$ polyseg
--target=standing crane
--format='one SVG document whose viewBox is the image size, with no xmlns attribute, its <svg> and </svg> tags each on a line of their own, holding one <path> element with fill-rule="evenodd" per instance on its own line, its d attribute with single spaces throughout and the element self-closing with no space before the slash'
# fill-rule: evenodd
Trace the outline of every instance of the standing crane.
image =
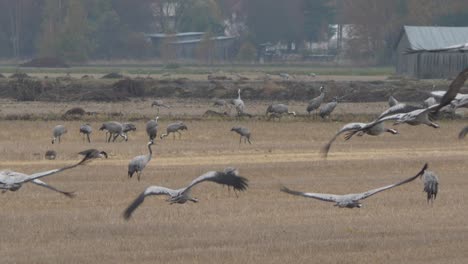
<svg viewBox="0 0 468 264">
<path fill-rule="evenodd" d="M 182 122 L 178 121 L 180 122 L 170 123 L 166 129 L 166 133 L 161 135 L 160 138 L 162 139 L 169 135 L 171 133 L 173 133 L 173 137 L 175 140 L 175 133 L 178 133 L 179 135 L 179 140 L 181 137 L 181 133 L 178 131 L 182 130 L 186 130 L 188 129 L 186 125 Z"/>
<path fill-rule="evenodd" d="M 139 182 L 140 180 L 141 174 L 143 170 L 152 158 L 152 151 L 151 147 L 154 143 L 153 141 L 149 141 L 147 145 L 148 147 L 148 151 L 149 151 L 148 155 L 140 155 L 133 158 L 128 165 L 128 178 L 132 178 L 133 174 L 137 172 L 137 178 Z"/>
<path fill-rule="evenodd" d="M 293 111 L 290 112 L 288 109 L 288 106 L 284 104 L 273 104 L 269 105 L 266 111 L 266 115 L 270 118 L 267 119 L 271 119 L 273 117 L 278 117 L 279 119 L 285 114 L 296 116 L 296 113 Z"/>
<path fill-rule="evenodd" d="M 151 105 L 152 108 L 153 106 L 157 107 L 157 115 L 159 115 L 159 112 L 161 107 L 164 108 L 168 108 L 166 109 L 171 108 L 168 105 L 164 104 L 162 100 L 154 100 Z"/>
<path fill-rule="evenodd" d="M 157 137 L 158 123 L 159 116 L 156 116 L 156 118 L 151 120 L 146 123 L 146 132 L 148 136 L 150 141 L 155 141 L 153 140 Z"/>
<path fill-rule="evenodd" d="M 310 115 L 310 113 L 318 109 L 322 103 L 324 99 L 325 95 L 325 90 L 323 86 L 321 86 L 320 89 L 320 95 L 310 100 L 306 109 L 309 115 Z"/>
<path fill-rule="evenodd" d="M 52 132 L 53 134 L 52 143 L 53 145 L 58 138 L 58 140 L 59 144 L 61 141 L 61 136 L 66 133 L 67 133 L 67 129 L 62 125 L 58 125 L 54 127 Z"/>
<path fill-rule="evenodd" d="M 250 130 L 247 128 L 239 126 L 238 126 L 231 128 L 231 131 L 233 131 L 239 134 L 240 135 L 240 139 L 239 144 L 241 144 L 242 140 L 243 137 L 244 139 L 244 143 L 247 143 L 248 140 L 249 144 L 251 144 L 250 138 L 251 134 Z"/>
<path fill-rule="evenodd" d="M 92 132 L 92 126 L 91 128 L 90 124 L 84 124 L 80 126 L 79 134 L 83 134 L 83 138 L 85 135 L 89 143 L 91 143 L 90 139 L 90 135 Z"/>
</svg>

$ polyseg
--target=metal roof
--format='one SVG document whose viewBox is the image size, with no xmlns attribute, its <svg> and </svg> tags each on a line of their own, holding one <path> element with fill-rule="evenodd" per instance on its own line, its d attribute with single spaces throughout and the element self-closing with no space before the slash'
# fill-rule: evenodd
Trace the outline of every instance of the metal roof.
<svg viewBox="0 0 468 264">
<path fill-rule="evenodd" d="M 180 41 L 170 42 L 173 44 L 186 44 L 197 43 L 202 41 L 202 39 L 195 39 L 193 40 L 188 40 Z M 210 38 L 211 40 L 218 41 L 226 40 L 230 39 L 234 39 L 236 37 L 221 36 L 217 36 L 219 37 L 214 37 Z"/>
<path fill-rule="evenodd" d="M 404 31 L 406 32 L 411 48 L 415 50 L 422 49 L 428 50 L 433 49 L 438 49 L 453 45 L 460 44 L 468 42 L 468 27 L 440 27 L 418 26 L 404 26 Z"/>
<path fill-rule="evenodd" d="M 145 34 L 145 36 L 150 37 L 159 38 L 163 38 L 168 36 L 175 37 L 192 36 L 197 36 L 202 35 L 205 33 L 203 32 L 186 32 L 182 33 L 171 34 L 159 33 L 151 33 Z"/>
</svg>

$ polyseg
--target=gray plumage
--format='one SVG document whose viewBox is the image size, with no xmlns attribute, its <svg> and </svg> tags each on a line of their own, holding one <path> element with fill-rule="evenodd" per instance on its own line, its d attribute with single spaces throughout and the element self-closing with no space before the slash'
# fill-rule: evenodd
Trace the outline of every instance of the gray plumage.
<svg viewBox="0 0 468 264">
<path fill-rule="evenodd" d="M 167 136 L 171 133 L 173 133 L 173 136 L 175 140 L 175 133 L 178 133 L 179 135 L 179 140 L 181 137 L 181 133 L 178 131 L 182 130 L 186 130 L 188 129 L 186 125 L 182 122 L 178 121 L 180 122 L 170 123 L 166 129 L 166 133 L 161 135 L 160 138 L 162 139 Z"/>
<path fill-rule="evenodd" d="M 376 125 L 381 122 L 390 121 L 394 121 L 395 126 L 397 124 L 406 123 L 410 125 L 417 125 L 424 124 L 438 129 L 439 125 L 432 122 L 429 118 L 429 114 L 436 115 L 441 109 L 450 104 L 456 97 L 459 91 L 465 82 L 468 77 L 468 68 L 466 68 L 453 80 L 448 89 L 441 99 L 439 104 L 436 104 L 426 108 L 420 109 L 415 110 L 410 112 L 390 115 L 380 118 L 366 125 L 365 129 Z"/>
<path fill-rule="evenodd" d="M 427 98 L 427 99 L 423 101 L 423 107 L 426 108 L 436 104 L 437 102 L 435 98 L 434 97 L 431 97 Z"/>
<path fill-rule="evenodd" d="M 247 128 L 239 126 L 238 126 L 231 128 L 231 131 L 233 131 L 239 134 L 240 135 L 240 139 L 239 144 L 241 144 L 242 140 L 243 137 L 244 139 L 244 143 L 247 143 L 247 140 L 250 145 L 251 143 L 250 138 L 251 134 L 250 130 Z"/>
<path fill-rule="evenodd" d="M 238 98 L 230 100 L 230 104 L 234 105 L 234 106 L 236 110 L 238 115 L 241 113 L 244 113 L 245 109 L 245 105 L 242 99 L 241 98 L 241 89 L 238 89 Z"/>
<path fill-rule="evenodd" d="M 55 160 L 57 156 L 57 152 L 53 150 L 47 150 L 45 154 L 45 158 L 49 160 Z"/>
<path fill-rule="evenodd" d="M 145 197 L 152 195 L 165 195 L 169 196 L 168 202 L 173 203 L 183 204 L 188 201 L 197 202 L 199 201 L 191 196 L 191 189 L 198 184 L 207 181 L 213 182 L 231 187 L 236 191 L 243 191 L 247 189 L 248 185 L 248 179 L 238 175 L 238 171 L 234 168 L 227 168 L 223 171 L 210 171 L 194 179 L 188 186 L 178 189 L 174 189 L 158 186 L 149 186 L 131 203 L 123 213 L 123 217 L 127 220 L 131 217 L 132 213 L 144 202 Z"/>
<path fill-rule="evenodd" d="M 90 135 L 92 132 L 92 126 L 91 128 L 90 124 L 82 124 L 80 127 L 79 133 L 84 135 L 82 136 L 84 137 L 85 135 L 89 143 L 91 143 L 90 139 Z"/>
<path fill-rule="evenodd" d="M 108 158 L 108 154 L 104 151 L 102 151 L 95 149 L 88 149 L 77 153 L 84 156 L 88 159 L 106 158 L 106 159 Z"/>
<path fill-rule="evenodd" d="M 296 116 L 296 113 L 293 111 L 290 112 L 288 109 L 288 106 L 284 104 L 273 104 L 269 105 L 266 111 L 266 115 L 268 116 L 269 114 L 269 119 L 274 116 L 275 117 L 279 117 L 280 119 L 282 115 L 286 114 Z M 273 115 L 273 116 L 271 115 L 272 113 Z"/>
<path fill-rule="evenodd" d="M 151 120 L 146 123 L 146 132 L 148 136 L 150 141 L 153 141 L 157 136 L 158 125 L 158 121 L 159 117 L 157 115 L 156 118 Z"/>
<path fill-rule="evenodd" d="M 421 109 L 423 108 L 419 106 L 415 106 L 404 103 L 399 103 L 397 104 L 392 106 L 383 112 L 379 115 L 378 119 L 391 115 L 402 113 L 407 113 L 416 110 Z"/>
<path fill-rule="evenodd" d="M 161 107 L 164 108 L 170 108 L 170 106 L 169 106 L 165 104 L 164 104 L 162 100 L 154 100 L 151 105 L 152 108 L 153 106 L 157 107 L 157 113 L 158 115 Z"/>
<path fill-rule="evenodd" d="M 61 141 L 61 136 L 66 133 L 67 133 L 67 129 L 62 125 L 58 125 L 54 127 L 52 131 L 53 136 L 52 140 L 52 144 L 54 144 L 57 139 L 58 139 L 59 144 Z"/>
<path fill-rule="evenodd" d="M 68 169 L 74 168 L 84 163 L 89 158 L 84 157 L 81 161 L 73 165 L 67 166 L 62 168 L 31 174 L 29 175 L 17 172 L 9 171 L 11 170 L 6 170 L 0 171 L 0 189 L 4 189 L 4 192 L 8 190 L 12 191 L 16 191 L 21 188 L 24 183 L 31 182 L 35 184 L 49 189 L 55 191 L 59 192 L 69 197 L 73 196 L 73 192 L 67 192 L 61 191 L 47 184 L 39 179 L 40 178 L 52 175 Z"/>
<path fill-rule="evenodd" d="M 398 104 L 399 104 L 398 100 L 397 100 L 392 96 L 390 96 L 388 100 L 388 103 L 390 107 L 392 107 Z"/>
<path fill-rule="evenodd" d="M 225 107 L 227 104 L 226 100 L 222 99 L 220 99 L 214 98 L 213 100 L 212 98 L 213 104 L 213 106 Z"/>
<path fill-rule="evenodd" d="M 324 118 L 329 117 L 336 107 L 338 103 L 338 99 L 336 96 L 332 101 L 320 107 L 319 112 L 319 116 L 324 119 Z"/>
<path fill-rule="evenodd" d="M 421 177 L 423 181 L 424 185 L 424 187 L 423 191 L 426 192 L 427 196 L 427 203 L 431 202 L 432 203 L 436 198 L 438 192 L 438 188 L 439 182 L 437 175 L 434 172 L 426 170 L 422 176 Z"/>
<path fill-rule="evenodd" d="M 136 131 L 136 126 L 132 123 L 124 123 L 122 124 L 123 128 L 122 131 L 127 134 L 127 133 L 132 131 Z"/>
<path fill-rule="evenodd" d="M 296 191 L 291 190 L 283 186 L 281 189 L 281 191 L 294 195 L 321 200 L 321 201 L 334 202 L 336 207 L 345 208 L 362 208 L 360 201 L 378 193 L 401 185 L 412 181 L 421 176 L 428 167 L 427 162 L 422 169 L 416 175 L 404 180 L 397 183 L 374 189 L 361 193 L 340 195 L 320 193 L 308 193 Z"/>
<path fill-rule="evenodd" d="M 323 147 L 321 151 L 322 155 L 326 158 L 333 142 L 334 142 L 339 135 L 346 133 L 345 140 L 348 140 L 357 133 L 357 134 L 361 136 L 365 134 L 373 136 L 377 136 L 385 132 L 393 134 L 398 134 L 398 131 L 393 129 L 385 128 L 384 123 L 380 123 L 373 126 L 367 126 L 370 124 L 362 123 L 348 123 L 341 128 L 327 144 Z"/>
<path fill-rule="evenodd" d="M 113 141 L 112 139 L 113 143 L 119 135 L 120 136 L 124 138 L 127 142 L 128 138 L 127 136 L 123 131 L 123 126 L 121 123 L 114 121 L 109 121 L 111 122 L 107 122 L 103 123 L 99 130 L 106 130 L 106 142 L 110 142 L 110 141 L 113 136 Z M 107 139 L 107 133 L 109 133 L 109 137 Z"/>
<path fill-rule="evenodd" d="M 321 86 L 320 89 L 320 95 L 310 100 L 306 109 L 309 114 L 314 111 L 318 109 L 322 103 L 325 97 L 325 90 L 323 86 Z"/>
<path fill-rule="evenodd" d="M 154 143 L 155 142 L 151 141 L 147 143 L 148 149 L 149 152 L 148 155 L 140 155 L 133 158 L 130 162 L 128 166 L 128 178 L 132 178 L 133 174 L 137 172 L 137 178 L 139 182 L 140 180 L 141 174 L 143 169 L 144 169 L 151 159 L 152 157 L 152 151 L 151 147 Z"/>
</svg>

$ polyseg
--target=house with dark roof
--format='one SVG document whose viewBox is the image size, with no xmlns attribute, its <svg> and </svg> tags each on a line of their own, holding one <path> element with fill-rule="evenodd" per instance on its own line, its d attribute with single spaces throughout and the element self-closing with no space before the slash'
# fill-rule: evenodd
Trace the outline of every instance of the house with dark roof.
<svg viewBox="0 0 468 264">
<path fill-rule="evenodd" d="M 468 53 L 434 52 L 424 52 L 420 53 L 406 54 L 406 51 L 410 49 L 415 50 L 426 50 L 437 49 L 468 42 L 468 27 L 440 27 L 418 26 L 404 26 L 396 45 L 395 64 L 397 74 L 405 76 L 423 79 L 451 78 L 455 77 L 458 73 L 468 66 Z"/>
</svg>

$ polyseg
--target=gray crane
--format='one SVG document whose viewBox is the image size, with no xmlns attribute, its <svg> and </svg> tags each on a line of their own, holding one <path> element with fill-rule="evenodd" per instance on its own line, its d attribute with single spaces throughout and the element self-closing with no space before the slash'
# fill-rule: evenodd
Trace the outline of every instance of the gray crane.
<svg viewBox="0 0 468 264">
<path fill-rule="evenodd" d="M 123 125 L 119 122 L 113 121 L 109 121 L 111 122 L 107 122 L 103 123 L 99 130 L 106 130 L 106 142 L 110 142 L 111 138 L 113 137 L 112 143 L 113 142 L 114 142 L 118 136 L 119 136 L 123 137 L 126 141 L 128 140 L 128 136 L 123 132 Z M 107 133 L 109 133 L 109 137 L 107 139 Z"/>
<path fill-rule="evenodd" d="M 438 129 L 439 125 L 430 121 L 429 114 L 435 115 L 444 107 L 450 104 L 455 98 L 468 77 L 468 68 L 466 68 L 453 80 L 448 89 L 441 99 L 439 104 L 436 104 L 426 108 L 418 109 L 405 113 L 394 114 L 385 116 L 385 115 L 388 110 L 382 114 L 379 118 L 368 124 L 362 129 L 367 129 L 378 124 L 378 123 L 393 120 L 395 125 L 397 124 L 406 123 L 410 125 L 417 125 L 424 124 Z"/>
<path fill-rule="evenodd" d="M 332 101 L 320 107 L 319 112 L 319 116 L 323 119 L 327 117 L 329 117 L 336 107 L 338 103 L 338 98 L 336 97 L 334 97 Z"/>
<path fill-rule="evenodd" d="M 176 203 L 179 204 L 183 204 L 189 201 L 196 203 L 198 200 L 191 197 L 191 189 L 198 184 L 207 181 L 215 182 L 215 183 L 232 187 L 236 191 L 243 191 L 247 189 L 248 185 L 248 181 L 245 177 L 239 176 L 237 169 L 233 168 L 227 168 L 223 171 L 211 171 L 207 172 L 193 180 L 188 186 L 178 189 L 174 189 L 158 186 L 148 186 L 127 208 L 123 214 L 124 219 L 129 220 L 132 214 L 144 201 L 147 196 L 154 195 L 165 195 L 169 196 L 168 202 L 172 204 Z"/>
<path fill-rule="evenodd" d="M 105 158 L 106 159 L 108 158 L 108 154 L 104 151 L 102 151 L 95 149 L 88 149 L 77 153 L 84 156 L 88 158 L 89 159 Z"/>
<path fill-rule="evenodd" d="M 52 131 L 53 136 L 52 140 L 52 144 L 54 144 L 57 139 L 58 139 L 59 144 L 61 141 L 61 136 L 66 133 L 67 133 L 67 129 L 62 125 L 58 125 L 54 127 Z"/>
<path fill-rule="evenodd" d="M 231 128 L 231 131 L 233 131 L 239 134 L 240 135 L 240 139 L 239 144 L 241 144 L 242 140 L 243 136 L 244 138 L 244 143 L 247 143 L 248 140 L 249 144 L 251 144 L 250 138 L 251 134 L 250 130 L 247 128 L 239 126 L 238 126 Z"/>
<path fill-rule="evenodd" d="M 320 89 L 320 95 L 310 100 L 306 109 L 309 115 L 310 115 L 310 113 L 318 109 L 322 103 L 325 97 L 325 90 L 323 86 L 321 86 Z"/>
<path fill-rule="evenodd" d="M 437 102 L 435 98 L 431 96 L 432 97 L 430 97 L 423 101 L 423 104 L 422 104 L 424 108 L 427 108 L 431 106 L 436 104 Z"/>
<path fill-rule="evenodd" d="M 273 117 L 278 117 L 279 119 L 285 114 L 296 116 L 296 113 L 293 111 L 290 112 L 288 109 L 288 106 L 284 104 L 273 104 L 269 105 L 266 111 L 266 115 L 268 116 L 268 119 L 270 119 Z"/>
<path fill-rule="evenodd" d="M 380 192 L 399 186 L 403 184 L 408 183 L 423 175 L 428 166 L 427 162 L 422 169 L 416 175 L 404 180 L 397 183 L 374 189 L 364 192 L 360 193 L 340 195 L 320 193 L 307 193 L 298 191 L 294 191 L 282 186 L 281 191 L 294 195 L 321 200 L 321 201 L 334 202 L 336 207 L 345 208 L 362 208 L 360 201 Z"/>
<path fill-rule="evenodd" d="M 17 172 L 6 170 L 0 171 L 0 188 L 3 192 L 10 191 L 16 191 L 21 188 L 24 183 L 31 182 L 35 184 L 49 189 L 63 194 L 69 197 L 73 197 L 73 192 L 65 192 L 57 189 L 51 186 L 40 180 L 40 178 L 55 174 L 65 170 L 71 169 L 76 167 L 82 164 L 89 159 L 86 155 L 81 161 L 75 164 L 61 168 L 32 174 L 29 175 Z"/>
<path fill-rule="evenodd" d="M 122 124 L 123 128 L 122 131 L 127 137 L 124 137 L 121 135 L 125 141 L 128 141 L 128 137 L 128 133 L 132 131 L 136 131 L 136 126 L 132 123 L 124 123 Z"/>
<path fill-rule="evenodd" d="M 436 198 L 438 192 L 438 188 L 439 182 L 437 175 L 432 171 L 429 171 L 427 169 L 421 177 L 423 181 L 424 185 L 424 187 L 423 191 L 426 192 L 427 196 L 427 201 L 429 204 L 429 202 L 433 203 L 433 202 Z"/>
<path fill-rule="evenodd" d="M 400 103 L 399 102 L 399 101 L 394 98 L 396 97 L 390 96 L 388 100 L 388 103 L 390 107 L 392 107 Z"/>
<path fill-rule="evenodd" d="M 241 98 L 241 89 L 238 89 L 238 98 L 230 100 L 230 104 L 234 105 L 235 108 L 238 114 L 244 113 L 245 107 L 245 105 L 242 99 Z"/>
<path fill-rule="evenodd" d="M 187 126 L 182 122 L 180 121 L 178 122 L 177 122 L 169 124 L 167 128 L 166 129 L 166 133 L 161 135 L 160 138 L 162 139 L 169 135 L 171 133 L 173 133 L 173 139 L 175 139 L 175 133 L 178 133 L 179 135 L 179 140 L 181 137 L 181 133 L 178 131 L 183 130 L 188 130 Z"/>
<path fill-rule="evenodd" d="M 47 150 L 45 154 L 45 158 L 49 160 L 55 160 L 57 156 L 57 152 L 53 150 Z"/>
<path fill-rule="evenodd" d="M 220 107 L 225 107 L 227 104 L 226 100 L 222 99 L 214 98 L 212 99 L 213 103 L 213 106 Z"/>
<path fill-rule="evenodd" d="M 171 108 L 168 105 L 164 104 L 162 100 L 154 100 L 151 105 L 152 108 L 153 106 L 157 107 L 157 114 L 159 115 L 160 108 L 168 108 L 166 109 Z"/>
<path fill-rule="evenodd" d="M 90 124 L 82 124 L 80 127 L 79 133 L 84 135 L 82 136 L 84 137 L 85 135 L 89 143 L 91 143 L 90 139 L 90 135 L 92 132 L 92 126 L 91 128 Z"/>
<path fill-rule="evenodd" d="M 146 123 L 146 131 L 150 141 L 155 141 L 153 140 L 157 137 L 158 123 L 159 116 L 156 116 L 156 118 L 151 120 Z"/>
<path fill-rule="evenodd" d="M 344 133 L 348 133 L 345 136 L 345 140 L 348 140 L 357 133 L 360 136 L 367 134 L 373 136 L 377 136 L 385 132 L 393 134 L 400 134 L 395 129 L 385 128 L 383 123 L 379 123 L 373 126 L 367 126 L 370 124 L 362 123 L 348 123 L 341 128 L 327 144 L 323 147 L 321 151 L 322 155 L 326 158 L 333 142 L 335 141 L 338 136 Z"/>
<path fill-rule="evenodd" d="M 151 147 L 154 143 L 153 141 L 149 141 L 147 145 L 148 147 L 149 154 L 147 155 L 140 155 L 133 158 L 130 162 L 128 166 L 128 178 L 132 178 L 133 174 L 137 172 L 137 178 L 139 182 L 140 180 L 141 174 L 143 170 L 151 159 L 152 157 L 152 151 Z"/>
</svg>

